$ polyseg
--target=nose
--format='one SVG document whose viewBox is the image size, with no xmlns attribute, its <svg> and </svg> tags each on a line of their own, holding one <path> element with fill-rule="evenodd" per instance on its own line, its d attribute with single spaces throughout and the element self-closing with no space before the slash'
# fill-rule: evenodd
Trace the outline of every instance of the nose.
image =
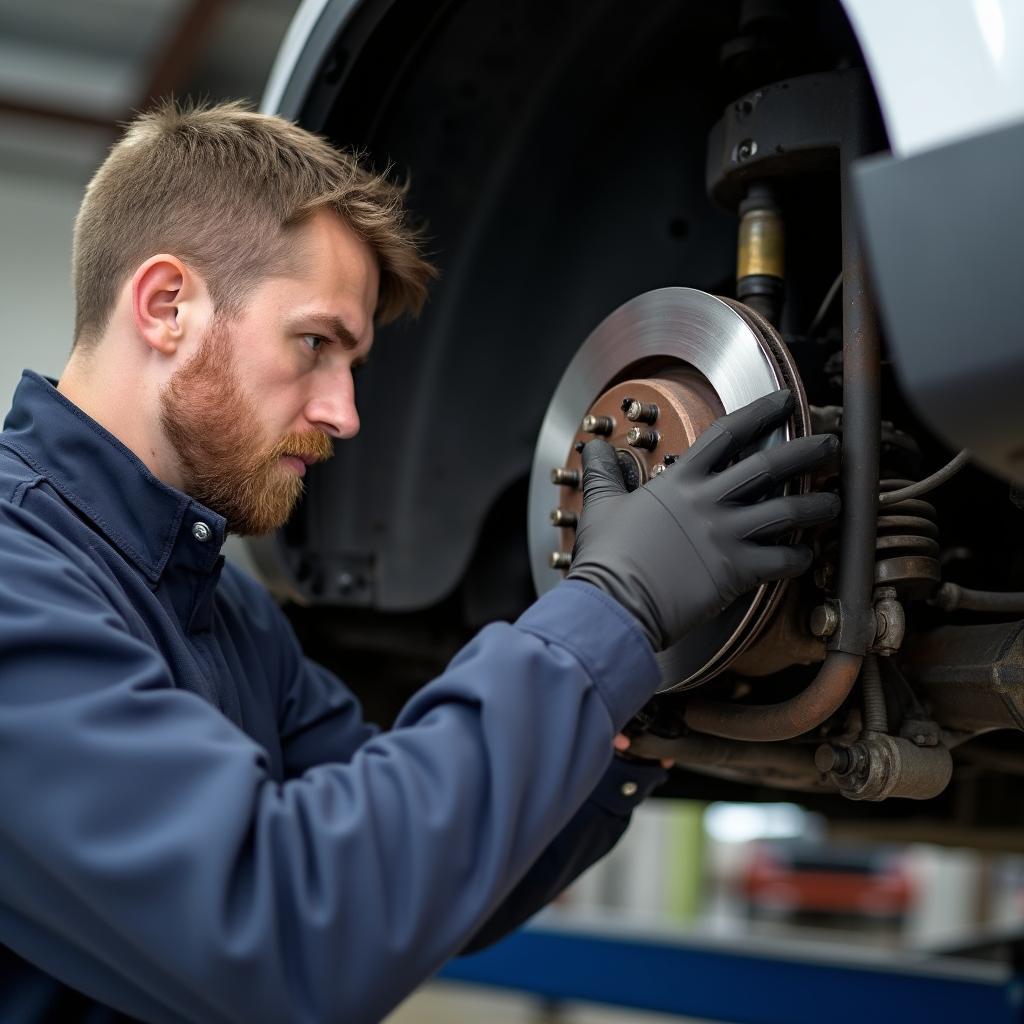
<svg viewBox="0 0 1024 1024">
<path fill-rule="evenodd" d="M 311 399 L 306 408 L 306 417 L 314 428 L 320 429 L 332 437 L 339 439 L 348 439 L 353 437 L 359 432 L 360 422 L 356 406 L 354 388 L 351 372 L 346 370 L 344 374 L 332 375 L 331 380 L 322 382 L 317 392 Z"/>
</svg>

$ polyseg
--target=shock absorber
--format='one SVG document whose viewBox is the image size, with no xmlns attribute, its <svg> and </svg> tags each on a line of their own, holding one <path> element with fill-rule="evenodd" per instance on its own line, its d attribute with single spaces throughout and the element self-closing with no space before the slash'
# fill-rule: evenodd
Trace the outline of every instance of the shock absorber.
<svg viewBox="0 0 1024 1024">
<path fill-rule="evenodd" d="M 775 326 L 779 323 L 784 291 L 784 253 L 785 231 L 780 209 L 773 189 L 767 183 L 755 182 L 748 187 L 746 197 L 739 206 L 740 219 L 738 236 L 736 296 L 740 301 L 753 308 Z"/>
</svg>

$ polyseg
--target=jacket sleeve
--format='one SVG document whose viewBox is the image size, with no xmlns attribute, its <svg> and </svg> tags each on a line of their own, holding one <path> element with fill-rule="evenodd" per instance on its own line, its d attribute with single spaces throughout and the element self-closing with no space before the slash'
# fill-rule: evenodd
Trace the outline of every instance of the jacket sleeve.
<svg viewBox="0 0 1024 1024">
<path fill-rule="evenodd" d="M 148 1021 L 376 1021 L 471 939 L 584 802 L 608 766 L 613 735 L 655 689 L 659 672 L 648 644 L 627 612 L 586 583 L 564 583 L 532 606 L 516 624 L 492 624 L 456 656 L 446 672 L 413 697 L 391 731 L 365 741 L 347 763 L 321 764 L 282 784 L 270 779 L 263 750 L 202 699 L 175 688 L 157 651 L 128 632 L 83 558 L 53 557 L 58 539 L 24 510 L 4 506 L 0 513 L 0 719 L 0 940 L 26 959 L 88 995 Z"/>
<path fill-rule="evenodd" d="M 224 568 L 221 585 L 237 607 L 243 608 L 248 642 L 272 660 L 269 675 L 273 679 L 277 731 L 282 753 L 285 778 L 301 776 L 309 768 L 326 762 L 347 763 L 361 746 L 380 732 L 378 725 L 365 721 L 361 704 L 355 694 L 332 672 L 305 655 L 295 631 L 280 606 L 263 585 L 239 567 L 229 563 Z"/>
<path fill-rule="evenodd" d="M 659 765 L 613 758 L 593 792 L 462 952 L 474 952 L 502 938 L 544 907 L 586 869 L 606 854 L 618 842 L 628 825 L 632 812 L 668 774 Z M 287 773 L 290 777 L 327 761 L 347 762 L 363 743 L 379 733 L 377 727 L 363 722 L 357 698 L 333 673 L 304 656 L 289 622 L 267 593 L 260 587 L 258 593 L 270 606 L 271 622 L 276 622 L 276 645 L 283 650 L 283 674 L 289 682 L 283 694 L 280 725 Z"/>
<path fill-rule="evenodd" d="M 364 721 L 361 706 L 355 695 L 331 672 L 302 654 L 290 625 L 284 620 L 281 625 L 279 643 L 287 648 L 286 657 L 288 683 L 281 699 L 279 713 L 279 727 L 286 774 L 288 778 L 297 777 L 307 770 L 325 762 L 348 763 L 361 746 L 381 733 L 377 726 Z M 283 618 L 279 610 L 274 612 Z"/>
<path fill-rule="evenodd" d="M 574 879 L 603 856 L 618 842 L 628 825 L 633 810 L 668 775 L 660 766 L 613 759 L 592 793 L 463 950 L 463 954 L 480 950 L 517 928 L 564 890 Z M 282 697 L 281 729 L 287 775 L 295 776 L 311 767 L 330 761 L 348 762 L 362 744 L 379 733 L 377 727 L 363 722 L 358 700 L 334 674 L 303 655 L 288 621 L 274 604 L 272 611 L 278 622 L 278 643 L 284 650 L 284 673 L 290 681 Z"/>
<path fill-rule="evenodd" d="M 658 765 L 627 762 L 615 757 L 595 790 L 562 831 L 553 840 L 504 902 L 484 924 L 462 951 L 466 954 L 476 952 L 497 941 L 524 923 L 559 894 L 584 871 L 610 851 L 625 832 L 634 809 L 668 774 Z"/>
</svg>

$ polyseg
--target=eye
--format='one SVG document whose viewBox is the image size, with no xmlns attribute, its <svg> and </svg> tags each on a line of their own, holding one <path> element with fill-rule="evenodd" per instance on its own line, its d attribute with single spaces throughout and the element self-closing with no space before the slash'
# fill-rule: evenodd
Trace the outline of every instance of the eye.
<svg viewBox="0 0 1024 1024">
<path fill-rule="evenodd" d="M 328 339 L 318 335 L 312 334 L 307 334 L 302 336 L 302 340 L 309 348 L 313 353 L 318 352 L 329 343 Z"/>
</svg>

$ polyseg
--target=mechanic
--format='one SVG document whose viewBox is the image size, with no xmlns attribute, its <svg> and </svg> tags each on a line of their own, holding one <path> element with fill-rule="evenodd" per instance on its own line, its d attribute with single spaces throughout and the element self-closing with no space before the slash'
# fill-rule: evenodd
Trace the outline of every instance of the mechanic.
<svg viewBox="0 0 1024 1024">
<path fill-rule="evenodd" d="M 798 439 L 739 460 L 736 455 L 787 418 L 792 399 L 780 391 L 718 421 L 674 467 L 628 494 L 611 447 L 595 440 L 584 451 L 585 502 L 570 576 L 511 624 L 490 624 L 409 702 L 388 733 L 364 722 L 354 696 L 331 673 L 305 658 L 286 619 L 265 590 L 220 556 L 226 534 L 261 535 L 283 524 L 301 492 L 304 471 L 358 431 L 352 373 L 370 352 L 375 324 L 420 309 L 432 272 L 405 217 L 401 190 L 303 129 L 236 104 L 185 109 L 170 104 L 134 119 L 88 186 L 74 229 L 75 343 L 59 384 L 25 371 L 0 440 L 0 1020 L 206 1022 L 377 1021 L 450 957 L 493 941 L 528 917 L 617 841 L 634 806 L 664 777 L 661 766 L 613 757 L 627 742 L 617 734 L 660 685 L 654 653 L 761 582 L 804 572 L 811 552 L 785 544 L 794 527 L 826 522 L 838 512 L 835 495 L 768 496 L 779 482 L 832 460 L 838 444 L 833 436 Z"/>
</svg>

